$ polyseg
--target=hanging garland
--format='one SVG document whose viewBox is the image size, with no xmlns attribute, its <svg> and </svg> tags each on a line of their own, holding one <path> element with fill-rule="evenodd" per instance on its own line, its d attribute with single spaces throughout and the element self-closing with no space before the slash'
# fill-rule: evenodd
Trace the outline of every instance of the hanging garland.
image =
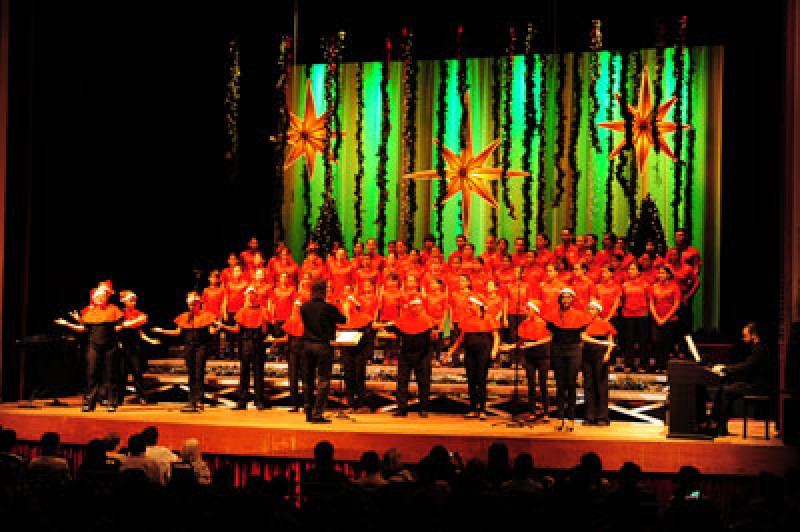
<svg viewBox="0 0 800 532">
<path fill-rule="evenodd" d="M 615 178 L 622 188 L 628 204 L 629 210 L 629 218 L 634 221 L 636 217 L 635 190 L 635 170 L 631 171 L 629 163 L 628 153 L 632 150 L 632 117 L 627 105 L 621 105 L 621 111 L 625 120 L 626 136 L 626 147 L 619 153 L 618 160 L 615 171 Z M 620 90 L 622 101 L 628 103 L 628 86 L 631 82 L 630 77 L 630 63 L 635 61 L 631 53 L 621 59 L 620 86 Z M 626 179 L 625 174 L 627 168 L 628 172 L 628 178 Z M 629 161 L 633 162 L 633 156 Z"/>
<path fill-rule="evenodd" d="M 333 96 L 334 108 L 333 119 L 333 131 L 342 132 L 341 121 L 341 117 L 339 111 L 341 104 L 341 81 L 342 59 L 342 53 L 344 46 L 344 32 L 340 32 L 334 39 L 333 60 L 333 65 L 335 68 L 335 74 L 333 78 Z M 343 134 L 335 135 L 333 154 L 334 161 L 338 161 L 340 156 L 342 140 Z"/>
<path fill-rule="evenodd" d="M 566 173 L 562 164 L 562 158 L 564 153 L 565 127 L 567 120 L 565 113 L 565 107 L 564 100 L 566 92 L 566 58 L 564 53 L 559 54 L 559 64 L 557 76 L 558 90 L 556 101 L 558 108 L 557 112 L 559 117 L 557 127 L 556 144 L 554 152 L 554 162 L 556 169 L 556 180 L 555 184 L 556 192 L 552 204 L 553 207 L 559 207 L 565 190 L 564 183 Z"/>
<path fill-rule="evenodd" d="M 684 227 L 690 242 L 692 241 L 693 230 L 692 215 L 692 203 L 693 197 L 692 192 L 694 165 L 695 143 L 696 140 L 694 127 L 687 130 L 688 141 L 687 156 L 686 179 L 686 185 L 684 197 Z M 688 75 L 687 116 L 690 124 L 693 116 L 693 86 L 695 70 L 694 58 L 691 47 L 687 47 L 689 68 Z"/>
<path fill-rule="evenodd" d="M 511 165 L 510 159 L 512 147 L 511 131 L 512 121 L 512 92 L 511 85 L 513 77 L 513 59 L 516 46 L 516 33 L 512 26 L 509 30 L 509 44 L 507 50 L 507 57 L 505 87 L 504 110 L 503 146 L 502 163 L 502 173 L 500 177 L 503 199 L 511 219 L 516 220 L 516 216 L 514 206 L 511 199 L 510 192 L 507 182 L 507 174 Z"/>
<path fill-rule="evenodd" d="M 275 144 L 276 148 L 275 163 L 275 177 L 273 183 L 273 189 L 272 216 L 274 232 L 273 238 L 275 242 L 284 240 L 285 232 L 282 217 L 282 213 L 284 189 L 284 163 L 287 144 L 289 125 L 289 110 L 287 97 L 291 72 L 292 59 L 291 52 L 291 38 L 286 36 L 281 39 L 277 69 L 280 74 L 277 82 L 275 103 L 277 110 L 279 135 Z"/>
<path fill-rule="evenodd" d="M 601 146 L 598 132 L 596 115 L 599 109 L 599 101 L 597 93 L 597 82 L 600 77 L 600 66 L 599 51 L 602 47 L 602 41 L 601 22 L 598 18 L 592 21 L 591 41 L 590 74 L 591 74 L 588 92 L 590 100 L 589 123 L 592 146 L 597 153 L 601 153 Z"/>
<path fill-rule="evenodd" d="M 538 145 L 537 191 L 537 214 L 536 233 L 545 232 L 545 214 L 546 180 L 545 149 L 546 147 L 545 125 L 547 94 L 547 77 L 549 56 L 545 54 L 540 54 L 540 73 L 538 77 L 539 91 L 539 117 L 537 125 Z"/>
<path fill-rule="evenodd" d="M 461 107 L 459 131 L 459 152 L 463 154 L 466 147 L 471 139 L 467 139 L 467 122 L 466 118 L 469 111 L 467 108 L 466 95 L 468 89 L 467 84 L 467 63 L 463 48 L 463 26 L 459 25 L 457 29 L 457 63 L 458 67 L 457 76 L 457 91 Z M 468 224 L 470 220 L 464 220 L 463 217 L 462 197 L 458 202 L 457 217 L 459 226 L 462 227 L 461 233 L 467 233 L 468 231 L 464 229 L 464 223 Z"/>
<path fill-rule="evenodd" d="M 363 64 L 359 62 L 356 66 L 355 80 L 356 86 L 357 107 L 356 126 L 356 146 L 357 168 L 354 178 L 355 186 L 355 231 L 353 239 L 353 244 L 361 240 L 363 231 L 363 189 L 364 167 L 364 142 L 363 144 L 364 103 Z"/>
<path fill-rule="evenodd" d="M 492 98 L 491 102 L 492 124 L 492 138 L 498 138 L 500 135 L 500 127 L 501 123 L 500 110 L 502 79 L 501 59 L 495 57 L 492 61 Z M 489 233 L 496 236 L 498 235 L 498 216 L 497 209 L 491 209 L 491 223 Z M 497 197 L 499 186 L 498 180 L 491 180 L 491 186 L 493 197 Z M 493 155 L 493 167 L 498 167 L 500 154 L 498 150 L 494 150 Z"/>
<path fill-rule="evenodd" d="M 578 142 L 582 113 L 581 99 L 582 93 L 581 64 L 581 54 L 573 52 L 572 71 L 572 115 L 570 135 L 570 142 L 568 158 L 569 166 L 569 171 L 571 178 L 571 204 L 569 218 L 569 227 L 575 230 L 577 226 L 577 216 L 578 186 L 580 179 L 580 171 L 578 167 L 577 156 Z"/>
<path fill-rule="evenodd" d="M 654 94 L 653 109 L 657 110 L 661 104 L 662 97 L 662 85 L 664 62 L 665 62 L 664 53 L 664 28 L 662 24 L 658 24 L 658 32 L 659 36 L 657 41 L 656 52 L 655 78 L 654 89 Z M 660 140 L 660 135 L 654 134 L 652 137 L 653 147 L 656 154 L 660 153 L 661 149 Z M 651 131 L 658 132 L 658 113 L 654 111 L 651 115 Z"/>
<path fill-rule="evenodd" d="M 676 99 L 674 115 L 674 121 L 676 125 L 676 129 L 674 139 L 674 152 L 677 159 L 673 168 L 674 176 L 674 191 L 673 200 L 671 204 L 674 223 L 679 225 L 679 218 L 681 198 L 683 164 L 681 160 L 683 143 L 682 113 L 683 107 L 685 30 L 686 28 L 686 17 L 681 17 L 679 25 L 679 36 L 675 54 L 674 67 L 675 88 L 674 93 Z"/>
<path fill-rule="evenodd" d="M 304 244 L 303 248 L 306 248 L 310 240 L 312 227 L 311 226 L 311 191 L 310 176 L 308 172 L 308 163 L 303 166 L 303 175 L 304 207 L 303 212 Z M 311 77 L 311 65 L 307 64 L 305 67 L 305 76 L 307 80 Z"/>
<path fill-rule="evenodd" d="M 240 62 L 239 45 L 237 40 L 233 39 L 228 42 L 228 79 L 225 90 L 224 102 L 225 106 L 224 122 L 225 126 L 225 148 L 224 155 L 228 176 L 233 177 L 238 174 L 238 158 L 239 136 L 238 128 L 240 87 Z"/>
<path fill-rule="evenodd" d="M 437 220 L 436 224 L 438 241 L 438 246 L 443 250 L 443 220 L 444 202 L 446 194 L 446 171 L 443 150 L 445 143 L 446 127 L 447 99 L 448 65 L 446 60 L 442 59 L 439 64 L 440 78 L 438 97 L 437 120 L 437 139 L 438 143 L 437 154 L 437 171 L 440 177 L 438 181 L 438 192 L 436 204 L 437 212 Z"/>
<path fill-rule="evenodd" d="M 529 249 L 530 247 L 530 225 L 532 218 L 533 200 L 532 196 L 533 174 L 532 161 L 532 146 L 534 133 L 537 128 L 536 118 L 535 81 L 534 73 L 535 69 L 535 55 L 533 51 L 533 42 L 534 32 L 533 25 L 529 23 L 527 27 L 525 46 L 525 114 L 524 149 L 522 163 L 522 168 L 530 173 L 524 178 L 523 187 L 523 236 Z"/>
<path fill-rule="evenodd" d="M 405 173 L 412 173 L 415 167 L 417 93 L 417 68 L 413 53 L 413 33 L 404 27 L 402 31 L 403 41 L 401 48 L 403 67 L 405 121 L 403 134 L 404 150 L 406 158 Z M 413 247 L 415 232 L 415 215 L 418 208 L 416 196 L 416 181 L 412 179 L 404 180 L 407 184 L 408 207 L 405 211 L 404 218 L 404 223 L 406 230 L 406 238 L 408 246 Z"/>
<path fill-rule="evenodd" d="M 605 233 L 613 232 L 613 194 L 614 164 L 609 161 L 606 182 L 606 201 L 605 224 Z M 606 115 L 607 121 L 611 121 L 613 117 L 614 87 L 615 81 L 615 68 L 614 63 L 619 54 L 610 54 L 608 58 L 607 71 L 608 82 Z M 608 136 L 607 147 L 609 154 L 614 150 L 613 134 L 609 131 Z"/>
<path fill-rule="evenodd" d="M 323 154 L 330 154 L 333 150 L 331 146 L 333 137 L 333 121 L 338 113 L 335 107 L 335 80 L 338 76 L 336 61 L 336 43 L 333 37 L 327 44 L 323 37 L 323 51 L 326 65 L 324 81 L 324 96 L 326 104 L 326 108 L 329 112 L 325 113 L 324 125 L 325 133 L 323 143 Z M 326 199 L 333 194 L 333 163 L 335 155 L 322 157 L 325 171 L 324 182 L 324 198 Z"/>
<path fill-rule="evenodd" d="M 380 254 L 384 252 L 385 234 L 387 222 L 386 209 L 389 197 L 387 173 L 388 151 L 388 143 L 391 130 L 390 115 L 390 104 L 388 86 L 390 73 L 391 49 L 391 41 L 387 36 L 386 41 L 386 54 L 382 66 L 381 90 L 382 106 L 382 117 L 381 142 L 378 152 L 378 165 L 376 179 L 379 191 L 379 198 L 375 223 L 378 227 L 377 243 Z"/>
</svg>

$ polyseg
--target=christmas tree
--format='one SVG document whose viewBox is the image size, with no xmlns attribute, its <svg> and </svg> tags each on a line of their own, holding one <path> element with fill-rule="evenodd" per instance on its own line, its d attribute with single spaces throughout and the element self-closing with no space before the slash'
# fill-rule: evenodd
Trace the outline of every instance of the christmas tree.
<svg viewBox="0 0 800 532">
<path fill-rule="evenodd" d="M 631 253 L 638 257 L 645 253 L 646 245 L 647 241 L 652 241 L 655 246 L 655 252 L 662 257 L 666 254 L 667 246 L 665 236 L 658 209 L 649 193 L 642 200 L 638 218 L 633 221 L 629 228 L 627 235 L 628 248 Z"/>
<path fill-rule="evenodd" d="M 337 242 L 342 244 L 343 240 L 342 228 L 335 201 L 332 194 L 326 193 L 324 197 L 324 201 L 321 207 L 317 222 L 311 234 L 310 240 L 318 244 L 321 258 L 328 256 L 333 248 L 333 244 Z"/>
</svg>

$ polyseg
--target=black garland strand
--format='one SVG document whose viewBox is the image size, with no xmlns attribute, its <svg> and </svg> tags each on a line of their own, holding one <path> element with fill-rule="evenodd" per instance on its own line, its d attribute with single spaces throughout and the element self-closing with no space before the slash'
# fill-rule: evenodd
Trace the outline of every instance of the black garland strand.
<svg viewBox="0 0 800 532">
<path fill-rule="evenodd" d="M 405 40 L 403 46 L 404 81 L 405 117 L 405 125 L 403 134 L 406 158 L 406 173 L 414 172 L 416 155 L 416 139 L 417 83 L 417 68 L 413 53 L 413 33 L 404 29 L 403 33 Z M 407 245 L 413 247 L 415 232 L 415 217 L 418 207 L 416 195 L 416 180 L 408 179 L 408 210 L 406 224 Z"/>
<path fill-rule="evenodd" d="M 522 163 L 523 169 L 528 171 L 529 175 L 524 178 L 523 185 L 523 236 L 529 249 L 531 245 L 531 236 L 530 225 L 532 218 L 533 201 L 532 192 L 533 181 L 532 152 L 534 132 L 537 128 L 536 117 L 535 84 L 535 55 L 533 51 L 533 44 L 534 30 L 532 24 L 528 24 L 525 45 L 525 112 L 524 149 Z"/>
<path fill-rule="evenodd" d="M 306 248 L 310 240 L 312 227 L 311 226 L 311 190 L 310 177 L 308 173 L 308 161 L 303 167 L 303 180 L 304 202 L 303 216 L 304 240 L 304 249 Z M 307 80 L 311 77 L 311 65 L 307 64 L 305 67 L 305 76 Z"/>
<path fill-rule="evenodd" d="M 354 177 L 355 185 L 355 231 L 353 240 L 353 244 L 361 240 L 363 233 L 363 189 L 364 167 L 364 145 L 363 141 L 364 103 L 363 64 L 359 62 L 356 66 L 356 72 L 355 76 L 357 103 L 356 130 L 356 145 L 357 167 L 356 173 Z"/>
<path fill-rule="evenodd" d="M 613 192 L 614 166 L 613 162 L 609 162 L 606 181 L 606 201 L 605 224 L 605 232 L 612 232 L 613 228 Z M 608 82 L 606 119 L 609 121 L 613 120 L 613 112 L 615 73 L 614 61 L 617 54 L 610 53 L 608 57 L 607 72 Z M 608 136 L 607 149 L 610 154 L 613 150 L 614 146 L 613 135 L 609 132 Z"/>
<path fill-rule="evenodd" d="M 511 219 L 516 220 L 515 209 L 511 197 L 509 188 L 506 177 L 511 165 L 510 159 L 512 146 L 511 132 L 512 120 L 512 92 L 511 85 L 513 77 L 513 59 L 516 47 L 516 32 L 512 26 L 509 30 L 509 44 L 507 50 L 507 57 L 505 86 L 503 139 L 502 172 L 500 179 L 503 199 Z"/>
<path fill-rule="evenodd" d="M 335 99 L 334 90 L 335 80 L 338 76 L 336 65 L 336 54 L 335 49 L 336 45 L 333 39 L 329 43 L 325 43 L 323 37 L 323 45 L 326 67 L 324 81 L 324 96 L 326 104 L 326 111 L 324 123 L 325 133 L 323 144 L 323 161 L 325 173 L 324 180 L 324 190 L 323 195 L 325 199 L 333 193 L 333 153 L 332 145 L 334 128 L 333 127 L 333 122 L 338 110 L 334 106 Z"/>
<path fill-rule="evenodd" d="M 537 186 L 537 214 L 536 233 L 545 232 L 545 211 L 546 189 L 546 164 L 545 160 L 546 140 L 546 130 L 545 126 L 547 99 L 547 77 L 549 57 L 545 54 L 540 54 L 540 74 L 538 78 L 539 88 L 539 115 L 537 133 L 539 138 L 538 151 Z"/>
<path fill-rule="evenodd" d="M 629 99 L 628 92 L 628 77 L 630 56 L 627 54 L 622 56 L 620 78 L 620 97 L 622 101 L 621 106 L 621 115 L 625 123 L 625 149 L 633 149 L 633 118 L 628 108 Z"/>
<path fill-rule="evenodd" d="M 472 140 L 467 138 L 467 122 L 466 118 L 469 111 L 466 100 L 466 94 L 468 89 L 467 82 L 467 61 L 463 49 L 463 27 L 459 26 L 457 32 L 457 62 L 458 66 L 457 75 L 457 90 L 460 102 L 461 108 L 459 131 L 459 143 L 460 153 L 463 153 L 467 145 Z M 459 201 L 458 205 L 457 216 L 458 222 L 463 229 L 461 233 L 466 233 L 468 228 L 469 220 L 463 220 L 463 196 L 464 192 L 462 192 L 462 197 Z"/>
<path fill-rule="evenodd" d="M 495 57 L 492 61 L 492 98 L 491 102 L 492 122 L 492 138 L 497 139 L 500 135 L 500 129 L 501 123 L 500 110 L 502 83 L 502 78 L 501 59 Z M 497 209 L 491 209 L 491 223 L 489 233 L 498 236 L 498 216 Z M 491 180 L 491 189 L 494 197 L 497 198 L 499 187 L 497 180 Z M 492 155 L 493 159 L 493 167 L 498 167 L 500 154 L 496 149 Z"/>
<path fill-rule="evenodd" d="M 573 90 L 572 99 L 572 115 L 569 152 L 568 156 L 571 178 L 571 204 L 569 220 L 570 227 L 574 230 L 577 226 L 578 191 L 578 187 L 580 179 L 580 172 L 577 162 L 577 156 L 578 140 L 582 115 L 581 99 L 582 95 L 581 62 L 580 53 L 576 52 L 573 54 L 572 69 L 572 86 Z"/>
<path fill-rule="evenodd" d="M 674 191 L 673 200 L 671 204 L 673 220 L 676 225 L 679 223 L 679 217 L 681 200 L 683 164 L 681 160 L 683 144 L 682 111 L 683 109 L 682 102 L 683 100 L 682 93 L 684 85 L 684 63 L 685 31 L 686 17 L 680 18 L 680 25 L 679 36 L 675 54 L 674 67 L 675 89 L 674 93 L 676 100 L 674 108 L 676 129 L 674 137 L 675 141 L 674 152 L 677 159 L 673 168 L 674 176 Z"/>
<path fill-rule="evenodd" d="M 333 110 L 333 129 L 338 133 L 334 139 L 333 157 L 335 161 L 339 160 L 342 142 L 342 133 L 341 117 L 339 110 L 341 107 L 341 83 L 342 61 L 342 53 L 344 45 L 344 33 L 339 33 L 335 39 L 335 46 L 333 52 L 333 64 L 335 67 L 335 74 L 333 80 Z"/>
<path fill-rule="evenodd" d="M 629 184 L 629 205 L 632 205 L 634 212 L 637 208 L 637 203 L 636 199 L 638 188 L 638 182 L 640 178 L 638 174 L 638 167 L 636 164 L 636 159 L 635 146 L 631 145 L 632 156 L 630 158 L 630 167 L 628 180 Z M 642 74 L 643 64 L 641 52 L 636 50 L 631 53 L 631 59 L 633 62 L 633 70 L 629 69 L 628 73 L 629 75 L 629 85 L 634 87 L 634 93 L 638 94 L 635 88 L 637 84 L 642 82 Z M 641 106 L 641 102 L 637 102 L 637 105 Z"/>
<path fill-rule="evenodd" d="M 562 158 L 564 153 L 565 129 L 565 125 L 567 121 L 564 100 L 566 93 L 566 55 L 562 53 L 559 56 L 559 63 L 557 77 L 558 87 L 558 91 L 556 99 L 558 119 L 556 142 L 554 153 L 554 162 L 556 169 L 555 196 L 552 203 L 552 207 L 559 207 L 565 190 L 564 184 L 566 173 L 562 163 Z"/>
<path fill-rule="evenodd" d="M 656 154 L 660 153 L 661 148 L 657 125 L 658 121 L 658 109 L 662 102 L 662 86 L 664 62 L 664 29 L 661 23 L 658 27 L 659 36 L 656 49 L 656 60 L 654 82 L 654 91 L 653 110 L 650 119 L 650 127 L 652 134 L 653 146 Z"/>
<path fill-rule="evenodd" d="M 443 250 L 443 223 L 444 201 L 447 186 L 445 162 L 443 152 L 446 131 L 447 97 L 448 65 L 446 60 L 442 59 L 439 64 L 440 68 L 440 79 L 438 97 L 437 122 L 437 140 L 438 144 L 437 155 L 437 163 L 436 167 L 439 175 L 438 184 L 438 192 L 436 204 L 437 212 L 437 220 L 436 224 L 437 232 L 438 246 Z"/>
<path fill-rule="evenodd" d="M 278 71 L 280 72 L 275 92 L 276 96 L 275 103 L 277 111 L 279 135 L 276 142 L 275 169 L 275 177 L 273 185 L 273 206 L 272 213 L 274 242 L 283 241 L 285 237 L 285 230 L 282 217 L 284 186 L 284 166 L 288 137 L 288 132 L 290 124 L 287 94 L 290 80 L 292 59 L 291 54 L 291 38 L 283 37 L 279 48 Z"/>
<path fill-rule="evenodd" d="M 687 156 L 686 181 L 684 199 L 684 228 L 686 229 L 688 240 L 692 242 L 693 230 L 692 216 L 693 202 L 692 190 L 693 184 L 694 160 L 695 150 L 695 128 L 690 128 L 687 132 L 688 141 Z M 694 57 L 691 46 L 687 48 L 689 67 L 688 78 L 687 115 L 690 125 L 693 117 L 693 88 L 695 69 Z"/>
<path fill-rule="evenodd" d="M 383 253 L 384 249 L 387 220 L 386 207 L 389 199 L 387 172 L 388 152 L 388 143 L 391 130 L 390 115 L 390 104 L 388 86 L 390 73 L 391 47 L 391 40 L 386 38 L 386 54 L 382 66 L 381 92 L 382 102 L 382 117 L 381 142 L 378 152 L 378 164 L 376 180 L 379 191 L 378 211 L 375 222 L 378 227 L 377 242 L 379 252 Z"/>
<path fill-rule="evenodd" d="M 239 44 L 236 39 L 231 39 L 228 43 L 228 77 L 225 88 L 224 102 L 225 106 L 224 122 L 225 128 L 225 144 L 224 151 L 225 167 L 227 175 L 231 179 L 237 176 L 239 171 L 239 105 L 241 85 L 240 80 L 241 74 Z"/>
<path fill-rule="evenodd" d="M 588 89 L 589 99 L 590 97 L 589 123 L 591 142 L 594 149 L 597 153 L 601 153 L 601 147 L 597 124 L 597 113 L 599 109 L 599 99 L 597 93 L 597 82 L 600 76 L 600 66 L 599 51 L 602 46 L 602 41 L 601 22 L 598 18 L 592 21 L 591 42 L 590 71 L 590 81 Z"/>
</svg>

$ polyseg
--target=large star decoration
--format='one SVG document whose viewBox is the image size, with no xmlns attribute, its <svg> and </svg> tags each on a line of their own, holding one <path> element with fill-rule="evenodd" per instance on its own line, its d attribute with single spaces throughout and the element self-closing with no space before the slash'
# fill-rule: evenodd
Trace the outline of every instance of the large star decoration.
<svg viewBox="0 0 800 532">
<path fill-rule="evenodd" d="M 447 201 L 461 191 L 462 197 L 463 220 L 464 234 L 468 235 L 469 218 L 471 198 L 473 192 L 493 207 L 498 208 L 497 202 L 484 180 L 498 179 L 502 177 L 503 171 L 499 168 L 486 168 L 484 164 L 501 143 L 501 139 L 497 139 L 492 142 L 477 155 L 473 155 L 471 118 L 469 93 L 465 93 L 466 123 L 466 145 L 460 156 L 445 146 L 441 146 L 444 159 L 447 165 L 445 176 L 447 183 L 447 190 L 443 202 Z M 407 179 L 422 179 L 431 180 L 441 178 L 436 170 L 427 170 L 402 175 Z M 507 171 L 506 177 L 528 176 L 529 172 L 517 171 Z M 438 146 L 438 142 L 435 138 L 433 142 Z"/>
<path fill-rule="evenodd" d="M 313 178 L 316 152 L 320 152 L 325 157 L 333 157 L 331 152 L 325 153 L 325 121 L 329 111 L 317 116 L 312 89 L 311 80 L 307 80 L 306 87 L 305 112 L 302 119 L 290 111 L 290 122 L 287 137 L 287 143 L 291 148 L 287 154 L 284 169 L 290 168 L 300 157 L 305 156 L 309 174 L 309 178 Z M 344 134 L 344 132 L 331 131 L 331 138 Z"/>
<path fill-rule="evenodd" d="M 654 135 L 652 129 L 652 122 L 653 104 L 651 94 L 651 86 L 647 66 L 643 70 L 639 89 L 638 108 L 634 107 L 621 99 L 620 94 L 614 94 L 620 105 L 626 105 L 632 117 L 633 142 L 635 149 L 638 171 L 640 176 L 644 175 L 650 148 L 654 143 Z M 665 122 L 664 118 L 675 103 L 677 97 L 673 96 L 668 100 L 657 107 L 656 124 L 658 142 L 661 150 L 674 161 L 678 160 L 663 135 L 677 131 L 677 124 L 673 122 Z M 598 127 L 609 129 L 618 132 L 625 132 L 625 119 L 598 123 Z M 609 155 L 609 160 L 615 158 L 623 149 L 626 143 L 624 138 Z M 691 126 L 682 123 L 681 128 L 686 130 Z"/>
</svg>

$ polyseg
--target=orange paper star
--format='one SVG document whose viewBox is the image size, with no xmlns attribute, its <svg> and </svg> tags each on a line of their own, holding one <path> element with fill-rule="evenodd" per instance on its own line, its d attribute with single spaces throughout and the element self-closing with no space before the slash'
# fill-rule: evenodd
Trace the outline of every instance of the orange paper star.
<svg viewBox="0 0 800 532">
<path fill-rule="evenodd" d="M 333 157 L 330 151 L 326 154 L 324 153 L 325 135 L 325 121 L 329 111 L 327 111 L 317 117 L 312 89 L 311 80 L 307 80 L 307 84 L 304 116 L 302 120 L 295 114 L 290 111 L 290 123 L 287 138 L 287 143 L 291 148 L 287 154 L 284 169 L 291 167 L 300 157 L 305 156 L 309 174 L 309 178 L 313 178 L 316 152 L 320 152 L 325 157 Z M 332 138 L 343 134 L 332 130 L 331 134 Z"/>
<path fill-rule="evenodd" d="M 632 117 L 633 143 L 634 143 L 639 175 L 644 175 L 650 148 L 654 143 L 654 135 L 652 129 L 652 117 L 653 107 L 648 69 L 644 67 L 639 89 L 638 108 L 635 108 L 621 99 L 620 94 L 614 94 L 620 105 L 626 105 Z M 678 160 L 663 135 L 677 131 L 677 124 L 673 122 L 667 122 L 663 120 L 678 98 L 674 96 L 658 107 L 656 118 L 656 127 L 660 149 L 674 161 Z M 612 121 L 599 123 L 597 126 L 619 132 L 625 133 L 625 120 Z M 624 138 L 609 155 L 609 160 L 615 158 L 625 146 Z M 681 129 L 688 129 L 690 125 L 682 124 Z"/>
<path fill-rule="evenodd" d="M 461 191 L 462 197 L 464 235 L 468 235 L 469 218 L 471 198 L 473 192 L 496 209 L 498 204 L 490 189 L 484 181 L 488 179 L 499 179 L 502 175 L 502 168 L 485 168 L 484 164 L 500 144 L 502 139 L 496 139 L 476 155 L 473 155 L 471 119 L 469 112 L 470 105 L 469 92 L 465 94 L 466 129 L 466 145 L 460 156 L 445 146 L 441 146 L 444 159 L 447 165 L 445 176 L 447 180 L 447 191 L 443 201 L 446 202 Z M 426 170 L 403 175 L 403 178 L 432 180 L 440 177 L 436 170 Z M 529 172 L 515 171 L 507 171 L 506 177 L 528 176 Z M 438 145 L 438 141 L 434 139 L 434 143 Z"/>
</svg>

